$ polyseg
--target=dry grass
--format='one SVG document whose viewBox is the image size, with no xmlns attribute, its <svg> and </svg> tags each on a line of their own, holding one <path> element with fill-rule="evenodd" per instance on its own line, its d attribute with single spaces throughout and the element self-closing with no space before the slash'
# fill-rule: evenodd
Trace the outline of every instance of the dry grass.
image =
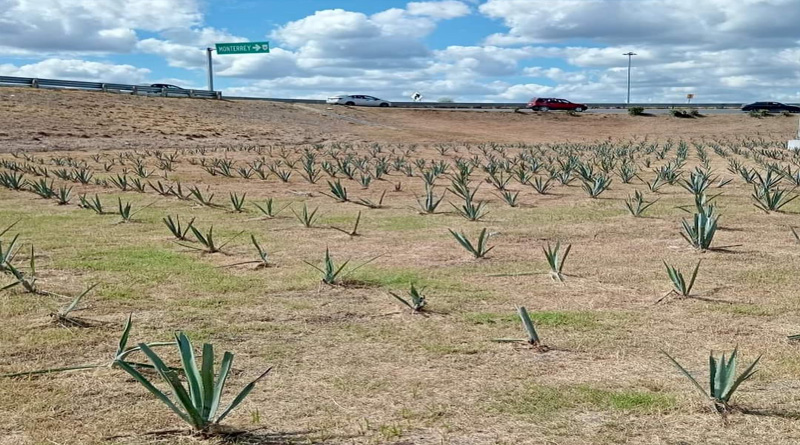
<svg viewBox="0 0 800 445">
<path fill-rule="evenodd" d="M 160 148 L 185 150 L 168 179 L 211 187 L 218 203 L 228 206 L 228 192 L 248 193 L 245 214 L 161 197 L 131 224 L 114 224 L 119 218 L 41 199 L 31 193 L 0 190 L 0 227 L 20 219 L 13 231 L 38 248 L 41 286 L 63 295 L 76 295 L 90 283 L 100 283 L 79 315 L 107 323 L 87 329 L 62 329 L 48 322 L 48 314 L 69 301 L 13 291 L 0 293 L 0 373 L 102 361 L 111 356 L 126 315 L 134 312 L 133 342 L 167 340 L 176 329 L 185 330 L 196 344 L 204 340 L 237 354 L 231 389 L 243 385 L 268 365 L 276 369 L 225 422 L 234 428 L 258 429 L 240 443 L 406 443 L 410 444 L 629 443 L 742 443 L 747 436 L 775 444 L 800 441 L 795 419 L 800 411 L 800 350 L 784 338 L 800 331 L 794 276 L 800 262 L 789 225 L 797 225 L 798 201 L 790 203 L 783 214 L 765 215 L 750 203 L 751 188 L 737 177 L 718 199 L 723 215 L 716 245 L 741 245 L 726 251 L 695 252 L 679 235 L 679 220 L 688 215 L 675 206 L 691 204 L 691 196 L 679 186 L 665 186 L 644 219 L 629 217 L 622 201 L 636 189 L 646 192 L 643 183 L 622 184 L 618 177 L 600 199 L 589 199 L 578 183 L 555 187 L 550 195 L 537 195 L 530 186 L 519 187 L 521 207 L 510 208 L 484 184 L 478 194 L 491 208 L 482 222 L 469 222 L 451 212 L 447 196 L 439 214 L 420 216 L 414 199 L 424 193 L 422 180 L 394 173 L 363 191 L 356 181 L 342 180 L 352 196 L 375 200 L 387 189 L 384 209 L 372 209 L 327 198 L 325 180 L 312 186 L 295 171 L 289 183 L 212 176 L 188 159 L 229 157 L 239 166 L 263 156 L 277 160 L 278 147 L 271 157 L 261 139 L 262 153 L 238 150 L 249 145 L 231 140 L 204 155 L 188 151 L 186 141 L 168 139 Z M 0 388 L 0 444 L 79 443 L 163 444 L 222 443 L 221 438 L 203 439 L 185 435 L 151 436 L 148 431 L 181 427 L 177 418 L 120 370 L 104 370 L 4 381 Z M 763 352 L 761 370 L 735 397 L 741 405 L 767 415 L 733 415 L 726 428 L 658 350 L 666 349 L 694 372 L 704 372 L 706 351 L 730 349 L 737 343 L 748 361 Z M 99 178 L 108 176 L 90 156 L 102 148 L 103 161 L 154 143 L 130 131 L 120 142 L 90 136 L 97 149 L 39 152 L 20 134 L 35 131 L 37 123 L 24 123 L 5 131 L 5 152 L 23 148 L 39 160 L 59 156 L 85 160 Z M 160 219 L 170 213 L 205 229 L 213 225 L 219 240 L 246 231 L 220 254 L 204 254 L 175 244 Z M 426 141 L 443 138 L 435 123 L 446 118 L 439 113 L 427 123 L 409 121 L 417 112 L 398 112 L 393 126 L 419 125 L 419 133 L 406 135 L 405 145 L 421 143 L 409 159 L 447 159 L 480 153 L 475 144 L 442 157 Z M 794 127 L 779 120 L 751 120 L 722 116 L 699 120 L 711 129 L 691 128 L 690 135 L 731 145 L 738 142 L 723 129 L 737 127 L 737 137 L 755 138 L 764 125 Z M 710 300 L 682 299 L 654 306 L 653 301 L 670 288 L 661 260 L 685 267 L 704 258 L 694 292 Z M 348 286 L 324 286 L 306 262 L 319 263 L 327 246 L 338 262 L 351 258 L 354 265 L 381 254 L 381 258 L 348 276 Z M 513 308 L 527 306 L 545 343 L 555 349 L 544 354 L 489 340 L 523 335 Z M 288 209 L 274 219 L 263 219 L 251 203 L 271 197 L 298 210 L 304 202 L 322 214 L 316 228 L 303 228 Z M 541 246 L 559 239 L 573 245 L 562 285 L 550 281 Z M 475 235 L 485 226 L 492 232 L 490 259 L 476 261 L 449 236 L 448 227 Z M 73 194 L 96 193 L 112 209 L 118 196 L 140 209 L 158 196 L 76 184 Z M 411 315 L 387 291 L 405 292 L 410 281 L 425 287 L 430 316 Z M 285 142 L 290 158 L 299 158 L 301 130 L 313 132 L 312 123 L 285 117 L 287 128 L 299 131 Z M 255 258 L 251 232 L 269 254 L 276 267 L 223 266 Z M 455 130 L 452 139 L 508 140 L 507 127 L 487 128 L 460 138 Z M 166 110 L 149 109 L 153 120 L 184 104 L 194 114 L 195 102 L 149 99 Z M 17 91 L 42 103 L 57 104 L 67 93 Z M 587 132 L 580 124 L 596 117 L 556 117 L 557 125 Z M 330 134 L 368 136 L 377 126 L 346 130 L 333 123 Z M 348 227 L 361 210 L 360 237 L 351 237 L 329 227 Z M 474 127 L 478 115 L 459 114 L 452 119 L 457 128 Z M 726 161 L 709 150 L 715 172 L 729 178 Z M 280 113 L 300 113 L 289 106 L 271 105 L 277 126 L 285 125 Z M 695 124 L 647 117 L 653 128 Z M 347 110 L 340 113 L 367 114 L 383 123 L 379 111 Z M 644 132 L 628 129 L 624 140 L 641 139 Z M 699 163 L 692 148 L 685 171 Z M 81 94 L 93 101 L 113 101 L 108 96 Z M 531 144 L 556 137 L 521 137 Z M 380 141 L 400 136 L 387 129 Z M 483 114 L 489 124 L 501 118 Z M 440 177 L 438 191 L 450 182 Z M 560 141 L 574 138 L 563 130 Z M 486 176 L 476 168 L 475 181 Z M 119 108 L 133 99 L 120 98 Z M 608 119 L 636 120 L 626 115 Z M 355 150 L 366 155 L 367 144 Z"/>
</svg>

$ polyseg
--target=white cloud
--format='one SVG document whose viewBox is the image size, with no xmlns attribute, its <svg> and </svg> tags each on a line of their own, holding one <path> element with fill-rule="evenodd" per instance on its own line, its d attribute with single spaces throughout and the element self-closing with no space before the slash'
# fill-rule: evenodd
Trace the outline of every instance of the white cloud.
<svg viewBox="0 0 800 445">
<path fill-rule="evenodd" d="M 131 51 L 136 45 L 136 30 L 156 32 L 172 28 L 196 25 L 202 17 L 196 0 L 139 0 L 132 2 L 125 0 L 0 0 L 0 51 L 21 54 L 110 52 L 108 53 L 122 53 Z"/>
<path fill-rule="evenodd" d="M 36 63 L 19 66 L 8 64 L 0 64 L 0 74 L 8 76 L 46 78 L 71 80 L 100 81 L 111 83 L 137 84 L 146 82 L 152 72 L 148 69 L 135 67 L 131 65 L 122 64 L 122 65 L 100 62 L 69 59 L 47 59 Z"/>
<path fill-rule="evenodd" d="M 406 8 L 409 14 L 413 15 L 434 17 L 441 19 L 451 19 L 467 15 L 471 13 L 469 6 L 460 1 L 449 0 L 444 1 L 412 2 L 407 4 Z"/>
</svg>

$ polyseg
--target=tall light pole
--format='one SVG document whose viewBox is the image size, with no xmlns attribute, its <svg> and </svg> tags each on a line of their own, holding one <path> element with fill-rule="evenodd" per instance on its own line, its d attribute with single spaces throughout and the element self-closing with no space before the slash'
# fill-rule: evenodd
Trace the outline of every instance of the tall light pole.
<svg viewBox="0 0 800 445">
<path fill-rule="evenodd" d="M 215 49 L 210 47 L 206 48 L 207 56 L 207 63 L 208 85 L 208 91 L 214 91 L 213 76 L 213 72 L 212 53 Z"/>
<path fill-rule="evenodd" d="M 637 54 L 633 52 L 629 52 L 622 55 L 627 56 L 628 56 L 628 60 L 627 83 L 627 97 L 626 104 L 630 104 L 630 100 L 631 78 L 631 64 L 632 56 L 638 55 Z"/>
</svg>

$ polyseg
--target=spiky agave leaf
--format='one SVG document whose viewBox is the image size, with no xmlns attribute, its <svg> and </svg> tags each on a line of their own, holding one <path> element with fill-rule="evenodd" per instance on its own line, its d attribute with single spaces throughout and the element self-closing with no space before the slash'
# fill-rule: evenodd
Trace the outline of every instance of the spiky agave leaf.
<svg viewBox="0 0 800 445">
<path fill-rule="evenodd" d="M 148 358 L 157 372 L 167 384 L 175 398 L 174 402 L 163 392 L 154 386 L 145 376 L 124 360 L 119 360 L 117 364 L 180 417 L 196 430 L 204 430 L 212 425 L 220 422 L 247 397 L 257 383 L 269 373 L 271 367 L 242 389 L 227 408 L 217 417 L 223 391 L 232 367 L 233 353 L 224 352 L 219 372 L 215 379 L 213 367 L 214 358 L 213 345 L 204 343 L 201 369 L 197 368 L 191 343 L 184 333 L 177 333 L 175 342 L 178 346 L 184 373 L 186 377 L 188 389 L 184 387 L 174 370 L 168 367 L 158 355 L 146 344 L 140 342 L 139 347 Z"/>
</svg>

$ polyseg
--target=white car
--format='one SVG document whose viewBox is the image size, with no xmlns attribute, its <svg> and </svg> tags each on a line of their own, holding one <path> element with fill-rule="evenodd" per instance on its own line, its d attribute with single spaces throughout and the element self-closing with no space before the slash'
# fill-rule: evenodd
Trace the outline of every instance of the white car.
<svg viewBox="0 0 800 445">
<path fill-rule="evenodd" d="M 367 95 L 343 95 L 339 96 L 335 96 L 327 98 L 326 103 L 329 104 L 335 104 L 353 106 L 365 106 L 388 107 L 392 106 L 391 102 Z"/>
</svg>

